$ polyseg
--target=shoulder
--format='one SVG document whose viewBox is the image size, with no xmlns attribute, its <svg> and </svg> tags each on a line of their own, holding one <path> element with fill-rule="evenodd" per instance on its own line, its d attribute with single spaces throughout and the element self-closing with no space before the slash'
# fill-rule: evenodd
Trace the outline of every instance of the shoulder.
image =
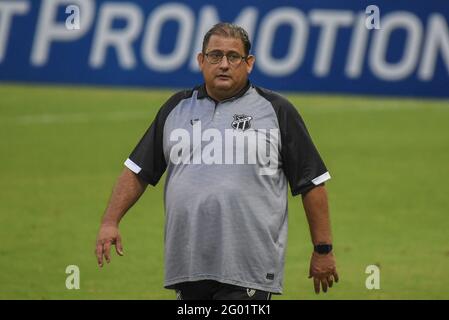
<svg viewBox="0 0 449 320">
<path fill-rule="evenodd" d="M 196 88 L 192 89 L 187 89 L 179 91 L 171 95 L 160 108 L 158 114 L 158 115 L 164 117 L 162 118 L 166 118 L 170 112 L 184 100 L 192 97 L 194 92 Z"/>
<path fill-rule="evenodd" d="M 179 91 L 171 95 L 168 100 L 164 103 L 163 107 L 165 106 L 167 107 L 172 106 L 176 106 L 180 102 L 185 99 L 191 98 L 196 88 L 192 89 L 188 89 Z"/>
<path fill-rule="evenodd" d="M 254 86 L 258 94 L 270 102 L 278 116 L 282 114 L 287 115 L 297 115 L 298 112 L 294 105 L 285 97 L 279 93 L 265 88 Z"/>
</svg>

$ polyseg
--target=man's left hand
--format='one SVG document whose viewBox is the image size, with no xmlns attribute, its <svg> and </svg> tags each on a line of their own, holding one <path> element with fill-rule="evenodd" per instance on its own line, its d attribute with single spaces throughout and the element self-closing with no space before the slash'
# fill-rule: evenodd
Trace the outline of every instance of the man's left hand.
<svg viewBox="0 0 449 320">
<path fill-rule="evenodd" d="M 325 254 L 318 254 L 317 252 L 313 252 L 311 259 L 309 274 L 309 278 L 313 278 L 315 293 L 318 294 L 320 293 L 320 285 L 321 285 L 323 292 L 326 293 L 328 288 L 331 288 L 335 280 L 336 284 L 339 280 L 339 277 L 336 269 L 336 265 L 335 258 L 332 252 Z"/>
</svg>

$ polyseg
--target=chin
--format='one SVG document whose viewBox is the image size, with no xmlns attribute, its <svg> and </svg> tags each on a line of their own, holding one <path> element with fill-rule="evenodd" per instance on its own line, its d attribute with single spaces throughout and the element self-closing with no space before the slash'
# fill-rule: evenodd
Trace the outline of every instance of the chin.
<svg viewBox="0 0 449 320">
<path fill-rule="evenodd" d="M 215 83 L 215 87 L 216 89 L 225 90 L 231 89 L 233 87 L 233 83 L 230 81 L 216 81 Z"/>
</svg>

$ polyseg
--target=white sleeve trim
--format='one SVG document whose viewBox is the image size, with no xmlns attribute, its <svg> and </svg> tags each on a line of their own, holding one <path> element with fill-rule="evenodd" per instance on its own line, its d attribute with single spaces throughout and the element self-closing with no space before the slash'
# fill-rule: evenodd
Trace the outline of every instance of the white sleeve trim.
<svg viewBox="0 0 449 320">
<path fill-rule="evenodd" d="M 125 162 L 124 164 L 132 171 L 136 174 L 138 174 L 141 170 L 141 168 L 131 160 L 128 158 Z"/>
<path fill-rule="evenodd" d="M 331 179 L 329 172 L 327 172 L 319 176 L 312 180 L 312 182 L 314 185 L 318 185 L 330 179 Z"/>
</svg>

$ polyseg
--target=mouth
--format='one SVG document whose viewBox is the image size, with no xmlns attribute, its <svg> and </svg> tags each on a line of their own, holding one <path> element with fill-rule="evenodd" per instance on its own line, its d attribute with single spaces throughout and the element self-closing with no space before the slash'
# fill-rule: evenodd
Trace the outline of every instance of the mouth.
<svg viewBox="0 0 449 320">
<path fill-rule="evenodd" d="M 221 80 L 228 80 L 232 78 L 228 75 L 222 74 L 218 75 L 215 77 Z"/>
</svg>

